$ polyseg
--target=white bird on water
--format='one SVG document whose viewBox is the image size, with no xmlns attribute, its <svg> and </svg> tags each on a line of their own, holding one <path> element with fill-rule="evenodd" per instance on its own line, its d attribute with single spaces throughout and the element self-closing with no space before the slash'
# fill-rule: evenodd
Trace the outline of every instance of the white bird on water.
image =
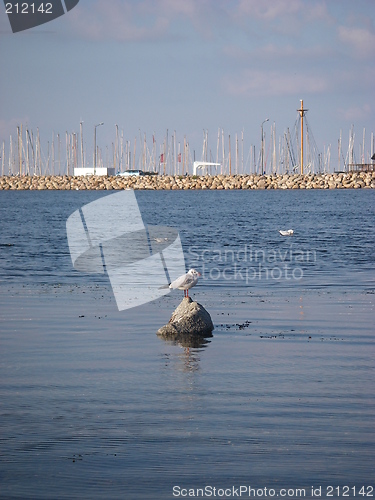
<svg viewBox="0 0 375 500">
<path fill-rule="evenodd" d="M 292 236 L 294 232 L 292 229 L 288 229 L 290 230 L 279 230 L 279 233 L 283 236 Z"/>
<path fill-rule="evenodd" d="M 198 280 L 201 275 L 199 272 L 194 269 L 190 269 L 187 273 L 181 276 L 169 284 L 168 288 L 175 289 L 184 290 L 184 296 L 188 298 L 188 290 L 195 286 L 197 284 Z"/>
</svg>

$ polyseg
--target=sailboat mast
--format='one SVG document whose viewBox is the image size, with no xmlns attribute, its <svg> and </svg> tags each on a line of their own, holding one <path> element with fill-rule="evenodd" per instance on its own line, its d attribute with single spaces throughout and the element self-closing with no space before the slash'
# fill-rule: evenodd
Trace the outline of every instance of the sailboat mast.
<svg viewBox="0 0 375 500">
<path fill-rule="evenodd" d="M 236 176 L 238 173 L 238 136 L 236 132 L 236 142 L 235 159 L 235 170 Z"/>
<path fill-rule="evenodd" d="M 229 175 L 232 175 L 231 166 L 231 148 L 230 133 L 229 135 L 229 142 L 228 140 L 229 144 L 228 146 L 229 150 L 229 154 L 228 158 L 229 162 Z"/>
<path fill-rule="evenodd" d="M 362 164 L 366 163 L 365 162 L 365 127 L 363 130 L 363 136 L 362 153 Z"/>
<path fill-rule="evenodd" d="M 303 165 L 304 151 L 303 146 L 304 148 L 303 139 L 303 119 L 305 114 L 308 110 L 303 108 L 303 100 L 300 100 L 301 106 L 299 110 L 296 110 L 300 113 L 301 121 L 301 142 L 300 161 L 301 175 L 303 175 Z"/>
<path fill-rule="evenodd" d="M 61 145 L 60 136 L 61 135 L 57 134 L 58 148 L 58 163 L 59 167 L 58 168 L 59 175 L 61 175 Z M 33 149 L 32 150 L 33 152 Z"/>
<path fill-rule="evenodd" d="M 303 100 L 301 100 L 301 174 L 303 174 L 303 115 L 304 117 L 303 110 Z"/>
<path fill-rule="evenodd" d="M 134 143 L 133 159 L 133 164 L 130 168 L 136 169 L 135 168 L 135 163 L 136 147 L 136 138 L 135 136 Z"/>
<path fill-rule="evenodd" d="M 241 137 L 241 173 L 244 174 L 244 130 L 242 130 Z"/>
<path fill-rule="evenodd" d="M 80 134 L 81 152 L 81 167 L 84 168 L 84 156 L 83 139 L 83 121 L 80 121 Z"/>
<path fill-rule="evenodd" d="M 22 174 L 22 123 L 21 126 L 21 130 L 20 127 L 17 127 L 18 143 L 19 170 L 19 176 L 23 175 Z"/>
<path fill-rule="evenodd" d="M 119 135 L 119 131 L 118 126 L 119 125 L 115 124 L 116 135 L 114 149 L 114 156 L 113 160 L 114 164 L 114 172 L 116 175 L 116 170 L 118 166 L 118 151 Z"/>
<path fill-rule="evenodd" d="M 223 170 L 225 173 L 225 142 L 224 131 L 222 128 L 222 161 L 221 174 L 223 174 Z"/>
<path fill-rule="evenodd" d="M 2 176 L 4 176 L 4 172 L 5 156 L 5 141 L 3 141 L 2 148 L 2 167 L 1 172 L 2 170 Z"/>
<path fill-rule="evenodd" d="M 184 175 L 185 166 L 186 156 L 186 136 L 184 136 L 184 140 L 183 153 L 182 172 L 182 175 Z"/>
<path fill-rule="evenodd" d="M 220 127 L 218 130 L 217 146 L 216 159 L 216 163 L 218 163 L 219 155 L 219 151 L 220 135 Z"/>
<path fill-rule="evenodd" d="M 55 154 L 54 137 L 54 130 L 52 133 L 51 154 L 52 156 L 52 175 L 55 175 Z"/>
<path fill-rule="evenodd" d="M 143 155 L 143 159 L 142 170 L 146 171 L 146 157 L 147 153 L 146 146 L 146 133 L 144 133 L 144 140 Z"/>
</svg>

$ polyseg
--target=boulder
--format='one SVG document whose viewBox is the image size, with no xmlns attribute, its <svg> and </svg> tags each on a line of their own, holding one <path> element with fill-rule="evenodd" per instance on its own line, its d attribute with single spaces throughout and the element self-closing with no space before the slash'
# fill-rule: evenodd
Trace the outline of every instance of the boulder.
<svg viewBox="0 0 375 500">
<path fill-rule="evenodd" d="M 209 314 L 202 305 L 194 301 L 189 297 L 185 297 L 173 313 L 167 325 L 163 326 L 158 330 L 157 335 L 167 340 L 188 342 L 193 345 L 195 340 L 199 344 L 202 338 L 212 337 L 212 332 L 214 328 L 211 318 Z"/>
</svg>

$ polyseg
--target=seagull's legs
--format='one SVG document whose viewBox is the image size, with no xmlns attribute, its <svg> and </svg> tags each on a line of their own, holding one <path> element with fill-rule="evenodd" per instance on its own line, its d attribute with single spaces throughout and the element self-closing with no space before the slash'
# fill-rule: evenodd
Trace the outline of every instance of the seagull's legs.
<svg viewBox="0 0 375 500">
<path fill-rule="evenodd" d="M 186 291 L 186 297 L 189 297 L 188 292 L 188 288 Z"/>
</svg>

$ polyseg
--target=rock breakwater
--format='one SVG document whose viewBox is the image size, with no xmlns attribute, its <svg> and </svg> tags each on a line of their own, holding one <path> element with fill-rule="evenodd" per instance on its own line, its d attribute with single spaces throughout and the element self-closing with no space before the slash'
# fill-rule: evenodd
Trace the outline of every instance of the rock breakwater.
<svg viewBox="0 0 375 500">
<path fill-rule="evenodd" d="M 138 177 L 132 176 L 127 177 L 117 176 L 108 177 L 92 176 L 82 177 L 66 176 L 6 176 L 0 177 L 0 190 L 121 190 L 125 189 L 154 190 L 186 190 L 190 189 L 201 190 L 269 189 L 352 189 L 375 188 L 375 171 L 373 172 L 350 172 L 346 173 L 293 175 L 286 174 L 274 175 L 238 175 L 190 176 L 146 175 Z"/>
</svg>

